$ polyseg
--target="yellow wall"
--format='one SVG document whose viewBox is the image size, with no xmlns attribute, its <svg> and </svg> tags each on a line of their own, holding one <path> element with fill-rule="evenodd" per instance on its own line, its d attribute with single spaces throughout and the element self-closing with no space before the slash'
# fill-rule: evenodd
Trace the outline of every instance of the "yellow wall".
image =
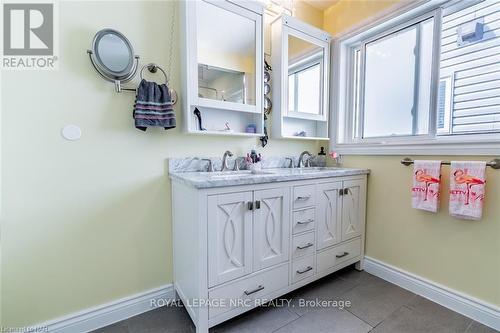
<svg viewBox="0 0 500 333">
<path fill-rule="evenodd" d="M 293 6 L 294 4 L 293 15 L 301 20 L 321 29 L 324 25 L 323 11 L 316 8 L 305 2 L 298 0 L 300 1 L 294 1 Z"/>
<path fill-rule="evenodd" d="M 96 31 L 105 27 L 113 27 L 123 32 L 132 42 L 143 63 L 156 62 L 164 67 L 168 62 L 170 15 L 174 1 L 95 1 L 69 1 L 60 3 L 60 70 L 47 72 L 18 71 L 2 73 L 1 84 L 2 147 L 1 286 L 2 326 L 20 326 L 42 322 L 166 284 L 171 282 L 171 226 L 170 187 L 165 168 L 166 157 L 195 156 L 220 156 L 227 148 L 240 156 L 259 143 L 257 139 L 194 136 L 181 133 L 182 117 L 178 118 L 178 128 L 170 131 L 151 129 L 144 133 L 134 128 L 132 119 L 133 93 L 116 94 L 112 85 L 101 79 L 91 66 L 86 52 Z M 317 151 L 316 142 L 270 140 L 268 146 L 259 150 L 265 155 L 299 154 L 303 150 Z M 70 123 L 78 124 L 83 130 L 82 140 L 74 142 L 65 141 L 60 134 L 61 127 Z M 179 92 L 179 27 L 174 42 L 173 85 Z M 177 116 L 181 115 L 179 103 L 176 108 Z"/>
<path fill-rule="evenodd" d="M 386 10 L 393 5 L 401 1 L 399 0 L 340 0 L 340 1 L 324 11 L 323 29 L 334 35 L 341 33 L 350 27 L 359 23 L 371 16 L 382 11 Z"/>
<path fill-rule="evenodd" d="M 448 167 L 443 166 L 443 194 L 440 213 L 434 214 L 412 209 L 410 200 L 411 168 L 404 167 L 399 162 L 403 156 L 344 156 L 344 166 L 370 168 L 372 172 L 369 177 L 368 188 L 366 255 L 477 298 L 496 305 L 500 305 L 500 206 L 497 201 L 500 196 L 500 172 L 488 168 L 486 200 L 483 219 L 479 222 L 461 221 L 449 217 L 446 189 L 449 183 Z M 333 34 L 340 33 L 353 26 L 360 24 L 370 16 L 379 13 L 398 1 L 352 1 L 342 0 L 324 12 L 324 29 Z M 458 157 L 446 156 L 412 156 L 412 158 L 449 160 L 454 159 L 488 160 L 493 157 L 481 156 Z"/>
<path fill-rule="evenodd" d="M 496 305 L 500 305 L 500 206 L 497 201 L 500 196 L 500 172 L 487 167 L 486 201 L 482 220 L 477 222 L 458 220 L 450 217 L 448 213 L 448 194 L 446 190 L 449 185 L 449 166 L 443 166 L 442 171 L 443 182 L 440 212 L 435 214 L 417 210 L 411 208 L 411 195 L 412 167 L 405 167 L 399 163 L 403 156 L 345 156 L 344 167 L 365 167 L 372 170 L 368 178 L 367 213 L 366 255 L 477 298 Z M 454 159 L 491 160 L 490 156 L 453 157 L 449 156 L 411 156 L 416 159 Z"/>
</svg>

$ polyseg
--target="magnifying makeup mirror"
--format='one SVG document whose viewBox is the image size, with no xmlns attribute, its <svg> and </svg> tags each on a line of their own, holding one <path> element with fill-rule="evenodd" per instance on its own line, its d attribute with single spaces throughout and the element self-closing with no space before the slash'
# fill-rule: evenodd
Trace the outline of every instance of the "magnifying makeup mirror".
<svg viewBox="0 0 500 333">
<path fill-rule="evenodd" d="M 138 67 L 138 62 L 139 56 L 134 54 L 133 48 L 129 40 L 121 32 L 111 29 L 104 29 L 97 32 L 92 43 L 92 49 L 87 51 L 90 57 L 91 62 L 96 70 L 104 79 L 115 83 L 115 88 L 117 92 L 124 90 L 136 90 L 134 89 L 121 88 L 121 83 L 129 82 L 136 74 Z"/>
</svg>

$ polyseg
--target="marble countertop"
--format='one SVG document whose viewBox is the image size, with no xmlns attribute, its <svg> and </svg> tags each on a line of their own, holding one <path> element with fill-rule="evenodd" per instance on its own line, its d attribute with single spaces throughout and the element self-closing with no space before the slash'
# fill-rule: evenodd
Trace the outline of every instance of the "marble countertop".
<svg viewBox="0 0 500 333">
<path fill-rule="evenodd" d="M 291 181 L 309 179 L 362 175 L 369 174 L 370 170 L 366 169 L 343 168 L 333 167 L 312 167 L 308 168 L 274 168 L 264 169 L 254 172 L 249 170 L 217 172 L 170 172 L 170 177 L 180 181 L 190 186 L 201 189 L 206 188 L 223 187 L 239 185 L 258 184 L 265 183 Z"/>
</svg>

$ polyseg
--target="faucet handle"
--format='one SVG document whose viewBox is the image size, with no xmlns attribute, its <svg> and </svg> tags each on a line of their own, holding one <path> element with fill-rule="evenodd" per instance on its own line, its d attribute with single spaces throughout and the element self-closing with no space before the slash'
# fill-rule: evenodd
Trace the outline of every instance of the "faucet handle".
<svg viewBox="0 0 500 333">
<path fill-rule="evenodd" d="M 205 159 L 201 159 L 201 161 L 206 161 L 208 162 L 207 167 L 207 171 L 210 172 L 214 172 L 214 169 L 213 164 L 211 159 L 203 158 Z"/>
<path fill-rule="evenodd" d="M 294 168 L 293 159 L 294 158 L 289 157 L 285 157 L 285 161 L 289 160 L 290 162 L 288 168 Z"/>
<path fill-rule="evenodd" d="M 311 155 L 306 159 L 305 164 L 306 167 L 311 167 L 311 159 L 312 159 L 315 157 Z"/>
<path fill-rule="evenodd" d="M 244 158 L 240 157 L 237 157 L 234 162 L 233 172 L 234 171 L 238 171 L 240 170 L 239 163 L 240 160 Z"/>
</svg>

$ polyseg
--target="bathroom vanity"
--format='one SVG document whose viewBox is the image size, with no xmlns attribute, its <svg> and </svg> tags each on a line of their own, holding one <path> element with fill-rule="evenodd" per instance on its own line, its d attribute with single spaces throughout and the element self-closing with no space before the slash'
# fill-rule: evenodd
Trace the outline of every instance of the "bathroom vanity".
<svg viewBox="0 0 500 333">
<path fill-rule="evenodd" d="M 292 169 L 264 169 L 255 174 L 249 171 L 227 172 L 171 172 L 172 186 L 174 279 L 175 295 L 182 300 L 198 331 L 207 333 L 209 328 L 262 304 L 266 300 L 271 300 L 356 262 L 357 269 L 363 269 L 365 226 L 366 184 L 368 170 L 339 168 L 296 168 Z"/>
</svg>

